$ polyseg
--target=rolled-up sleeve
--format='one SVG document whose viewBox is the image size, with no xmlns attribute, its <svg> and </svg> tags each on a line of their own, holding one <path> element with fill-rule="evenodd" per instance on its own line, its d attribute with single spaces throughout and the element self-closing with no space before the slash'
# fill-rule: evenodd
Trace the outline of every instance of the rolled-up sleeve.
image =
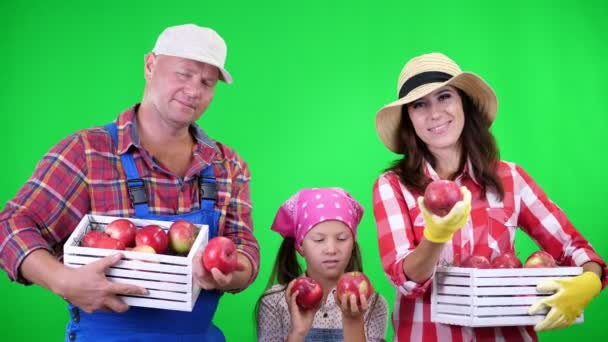
<svg viewBox="0 0 608 342">
<path fill-rule="evenodd" d="M 519 194 L 520 214 L 518 220 L 519 226 L 546 251 L 552 255 L 560 265 L 573 266 L 581 266 L 590 261 L 598 263 L 603 269 L 602 284 L 605 288 L 608 284 L 608 270 L 605 262 L 596 252 L 591 245 L 573 225 L 564 212 L 553 202 L 533 179 L 519 166 L 514 166 L 516 194 Z"/>
<path fill-rule="evenodd" d="M 247 164 L 235 153 L 230 170 L 230 176 L 232 183 L 232 191 L 226 213 L 225 224 L 222 233 L 222 235 L 231 239 L 236 245 L 237 249 L 240 253 L 248 258 L 252 266 L 252 274 L 245 288 L 249 286 L 256 278 L 259 271 L 260 258 L 258 241 L 253 234 L 252 209 L 252 204 L 250 194 L 250 184 L 251 176 Z"/>
<path fill-rule="evenodd" d="M 431 283 L 431 278 L 423 283 L 418 283 L 408 279 L 403 270 L 403 259 L 416 248 L 413 227 L 409 214 L 409 208 L 415 206 L 415 198 L 408 192 L 404 193 L 396 175 L 391 173 L 385 173 L 378 178 L 373 188 L 373 207 L 378 236 L 380 256 L 384 271 L 391 283 L 406 297 L 415 297 L 420 296 L 426 292 Z"/>
</svg>

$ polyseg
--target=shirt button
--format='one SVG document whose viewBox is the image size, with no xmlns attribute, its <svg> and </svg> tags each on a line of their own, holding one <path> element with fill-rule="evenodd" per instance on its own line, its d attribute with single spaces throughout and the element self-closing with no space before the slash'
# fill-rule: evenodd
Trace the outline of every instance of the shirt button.
<svg viewBox="0 0 608 342">
<path fill-rule="evenodd" d="M 69 335 L 69 340 L 73 341 L 76 340 L 76 334 L 73 332 L 72 331 Z"/>
</svg>

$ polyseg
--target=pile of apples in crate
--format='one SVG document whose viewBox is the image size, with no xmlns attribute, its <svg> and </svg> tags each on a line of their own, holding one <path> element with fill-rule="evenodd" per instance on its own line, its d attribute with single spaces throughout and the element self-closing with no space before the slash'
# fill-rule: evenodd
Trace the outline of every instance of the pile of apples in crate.
<svg viewBox="0 0 608 342">
<path fill-rule="evenodd" d="M 488 258 L 480 255 L 473 255 L 468 257 L 460 263 L 456 258 L 452 266 L 483 269 L 488 269 L 492 268 L 494 269 L 517 268 L 547 268 L 556 267 L 556 263 L 553 257 L 548 253 L 544 251 L 536 251 L 529 256 L 523 266 L 521 262 L 512 252 L 507 252 L 493 258 L 491 262 Z"/>
<path fill-rule="evenodd" d="M 135 224 L 128 219 L 121 218 L 112 221 L 105 226 L 104 230 L 91 230 L 84 235 L 80 243 L 81 247 L 99 248 L 158 254 L 183 256 L 188 254 L 194 243 L 198 234 L 198 228 L 192 223 L 186 220 L 176 220 L 170 226 L 168 232 L 156 224 L 147 225 L 139 229 Z M 225 274 L 233 271 L 238 267 L 236 245 L 228 238 L 219 236 L 212 239 L 208 242 L 203 254 L 202 263 L 204 268 L 209 272 L 213 268 L 217 268 Z"/>
<path fill-rule="evenodd" d="M 168 234 L 159 226 L 154 224 L 145 226 L 138 230 L 134 223 L 127 219 L 116 219 L 105 226 L 104 231 L 96 230 L 92 230 L 85 234 L 81 242 L 81 247 L 101 248 L 119 250 L 127 250 L 146 253 L 167 254 L 173 253 L 179 255 L 187 254 L 192 246 L 198 233 L 197 227 L 193 224 L 185 220 L 177 220 L 171 224 Z"/>
</svg>

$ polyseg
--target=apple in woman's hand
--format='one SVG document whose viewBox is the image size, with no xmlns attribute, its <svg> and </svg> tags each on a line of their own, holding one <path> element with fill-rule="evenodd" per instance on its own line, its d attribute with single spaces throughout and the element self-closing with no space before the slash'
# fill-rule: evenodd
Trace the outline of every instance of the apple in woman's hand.
<svg viewBox="0 0 608 342">
<path fill-rule="evenodd" d="M 439 216 L 446 216 L 457 202 L 463 199 L 463 197 L 459 187 L 455 182 L 448 180 L 439 180 L 431 182 L 426 188 L 424 195 L 424 206 L 432 213 Z"/>
</svg>

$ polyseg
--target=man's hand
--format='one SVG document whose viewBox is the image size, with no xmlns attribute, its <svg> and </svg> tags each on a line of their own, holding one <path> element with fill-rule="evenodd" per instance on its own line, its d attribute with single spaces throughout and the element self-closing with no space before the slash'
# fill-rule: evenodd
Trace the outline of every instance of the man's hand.
<svg viewBox="0 0 608 342">
<path fill-rule="evenodd" d="M 444 243 L 452 239 L 453 234 L 466 224 L 468 220 L 471 208 L 471 194 L 465 186 L 460 187 L 463 199 L 455 204 L 454 206 L 446 216 L 440 217 L 434 214 L 430 213 L 424 204 L 424 199 L 422 196 L 418 197 L 418 205 L 425 221 L 424 237 L 428 240 L 435 243 Z"/>
<path fill-rule="evenodd" d="M 212 268 L 210 273 L 202 265 L 202 258 L 203 252 L 199 251 L 195 256 L 193 260 L 193 278 L 196 284 L 198 284 L 202 289 L 209 290 L 216 289 L 224 291 L 234 290 L 234 286 L 232 283 L 234 282 L 235 272 L 225 274 L 216 268 Z M 247 269 L 241 258 L 239 258 L 236 271 L 243 271 Z"/>
<path fill-rule="evenodd" d="M 58 294 L 74 305 L 89 313 L 100 310 L 114 312 L 122 312 L 127 311 L 129 307 L 121 301 L 118 295 L 147 295 L 147 289 L 133 285 L 115 283 L 108 280 L 105 275 L 106 270 L 120 261 L 123 255 L 119 254 L 115 254 L 88 264 L 78 268 L 64 268 L 61 275 L 61 281 L 58 288 Z"/>
</svg>

